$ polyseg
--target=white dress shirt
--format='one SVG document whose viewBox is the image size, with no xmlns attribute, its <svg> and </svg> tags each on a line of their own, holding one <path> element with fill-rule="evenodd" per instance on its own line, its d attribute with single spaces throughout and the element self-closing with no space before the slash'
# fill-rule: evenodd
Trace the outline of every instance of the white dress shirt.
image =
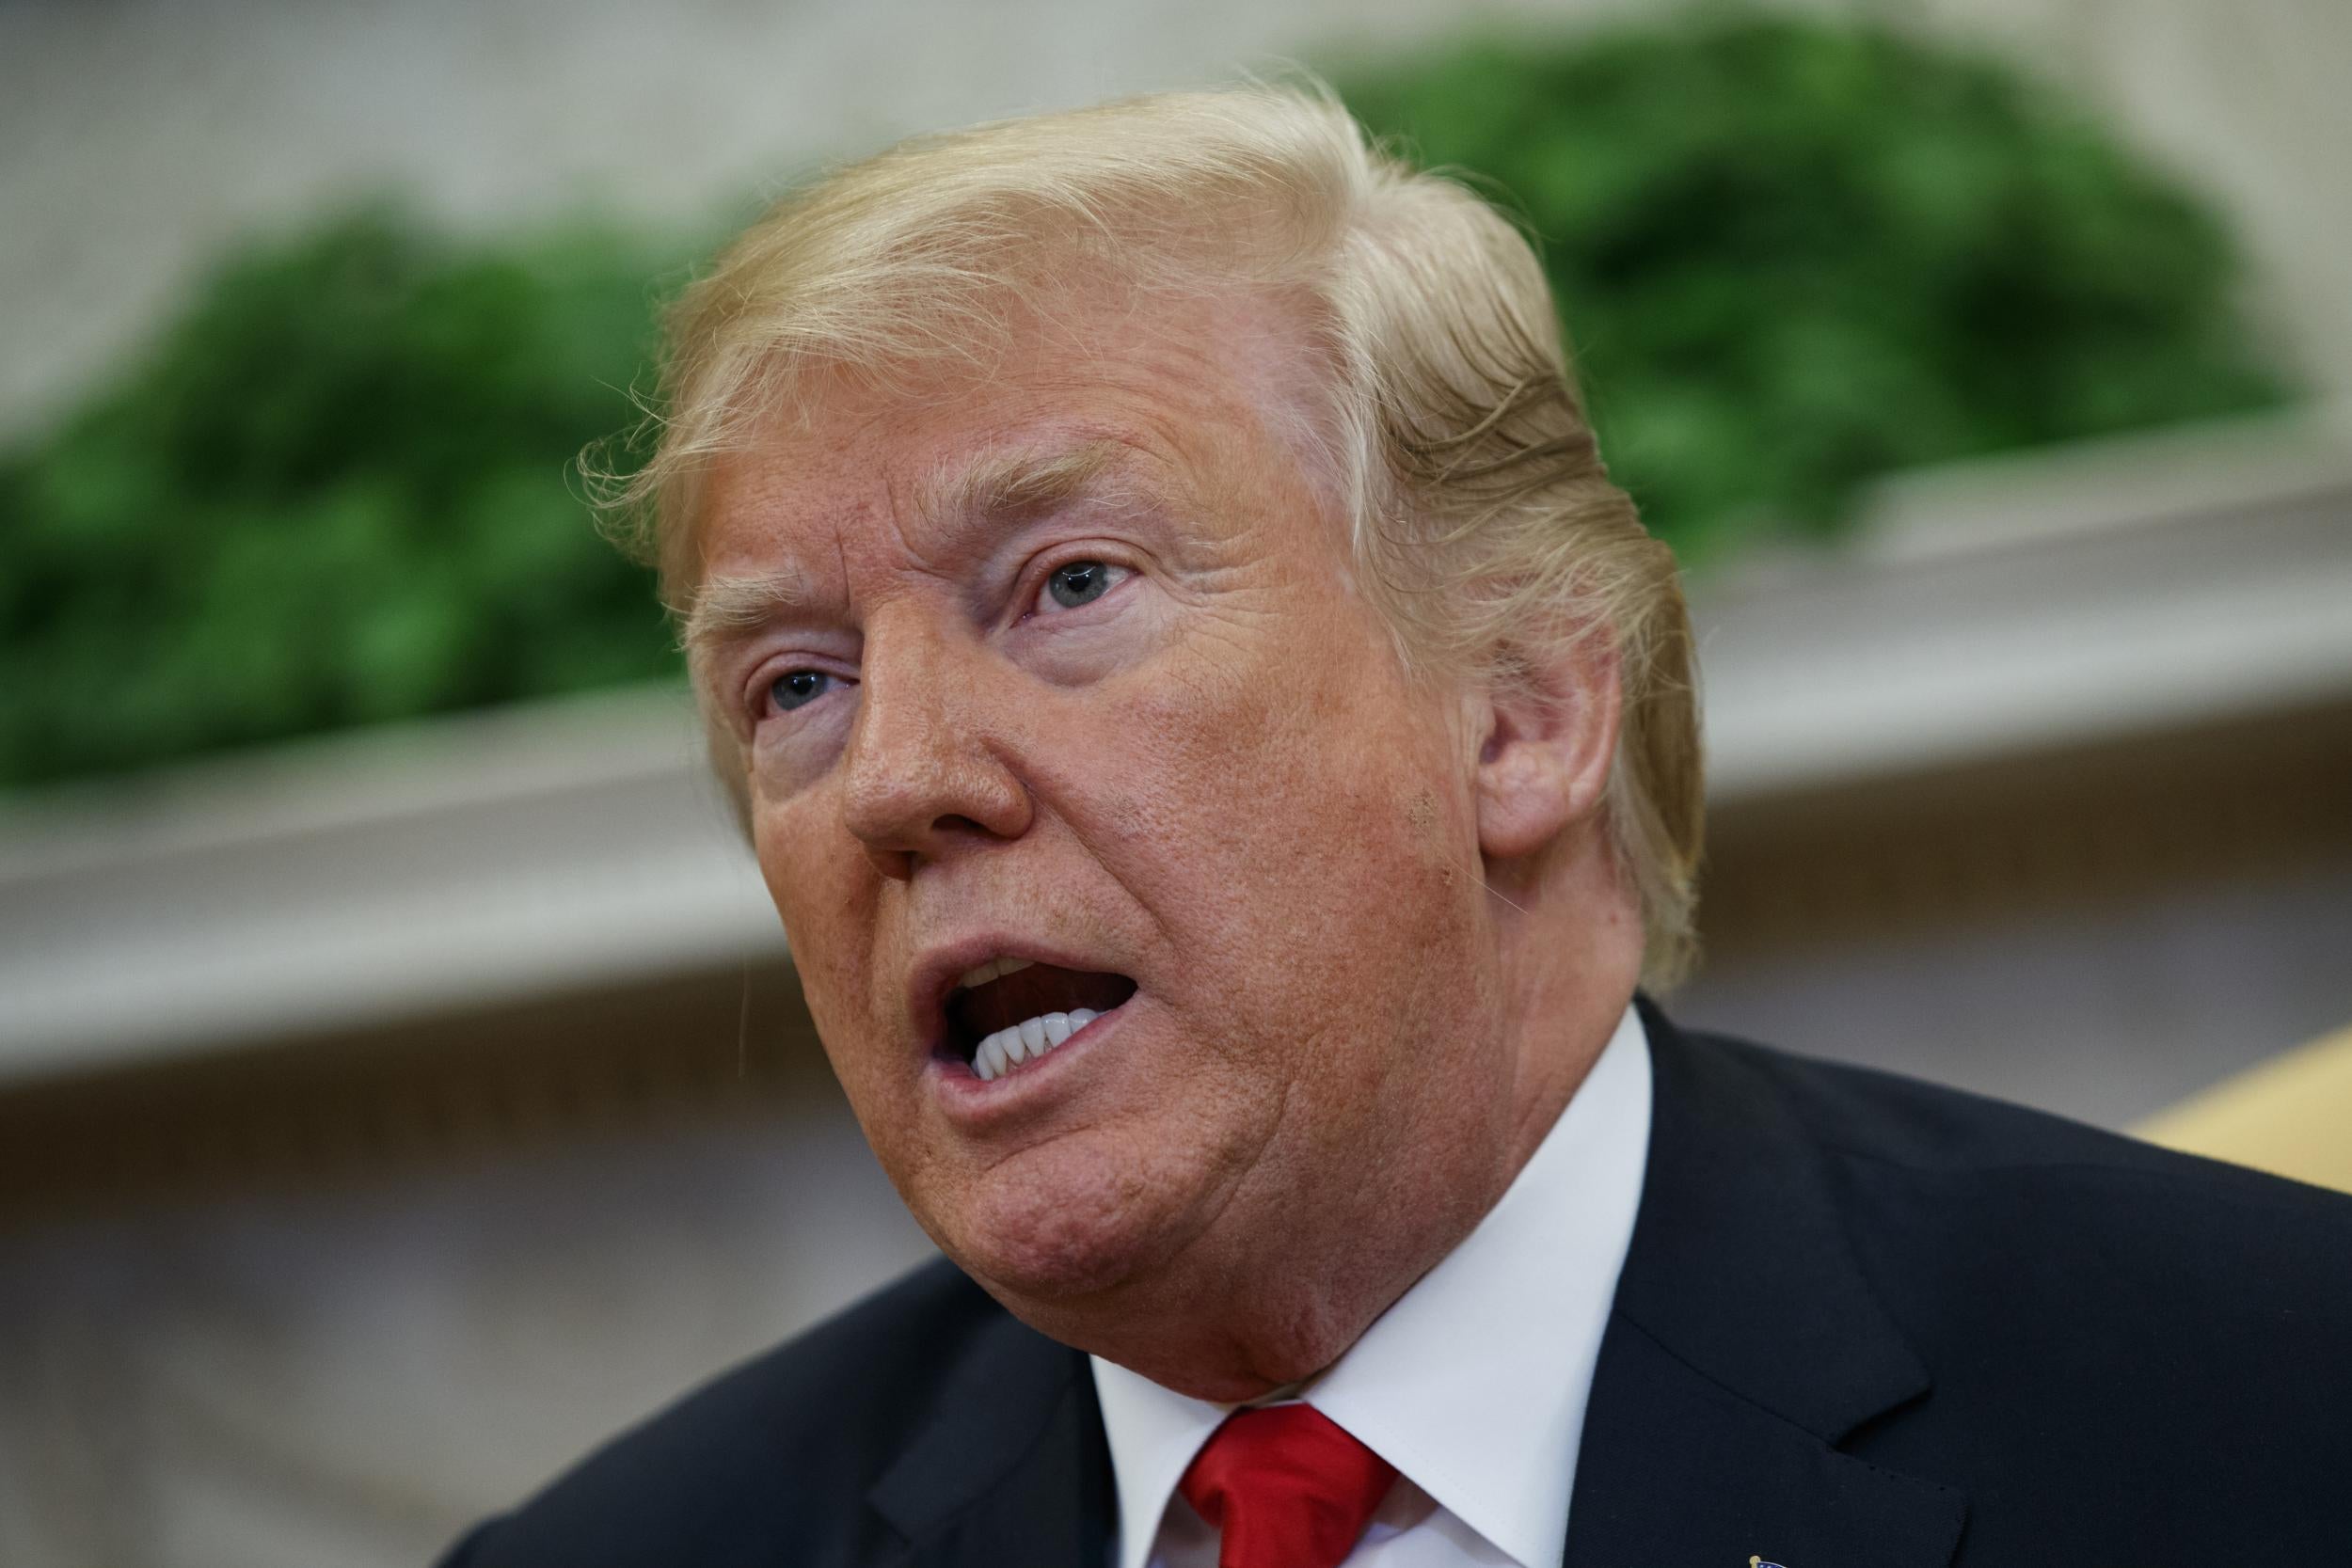
<svg viewBox="0 0 2352 1568">
<path fill-rule="evenodd" d="M 1346 1562 L 1348 1568 L 1455 1568 L 1467 1564 L 1549 1568 L 1561 1561 L 1583 1419 L 1601 1339 L 1638 1209 L 1647 1148 L 1652 1095 L 1649 1053 L 1639 1017 L 1630 1007 L 1587 1077 L 1507 1192 L 1467 1238 L 1383 1314 L 1334 1365 L 1295 1394 L 1398 1468 L 1401 1476 Z M 1232 1407 L 1184 1397 L 1100 1357 L 1091 1360 L 1115 1476 L 1120 1519 L 1114 1568 L 1216 1568 L 1216 1533 L 1176 1491 L 1184 1471 Z"/>
</svg>

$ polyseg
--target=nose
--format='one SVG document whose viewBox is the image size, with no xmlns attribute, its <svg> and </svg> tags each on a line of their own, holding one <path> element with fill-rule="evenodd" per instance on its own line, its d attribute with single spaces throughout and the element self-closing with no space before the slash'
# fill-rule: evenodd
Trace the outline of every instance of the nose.
<svg viewBox="0 0 2352 1568">
<path fill-rule="evenodd" d="M 985 842 L 1018 838 L 1030 825 L 1031 798 L 1002 756 L 985 651 L 923 622 L 901 620 L 888 625 L 868 624 L 861 660 L 858 707 L 844 756 L 846 824 L 879 871 L 895 879 L 909 879 L 919 865 Z"/>
</svg>

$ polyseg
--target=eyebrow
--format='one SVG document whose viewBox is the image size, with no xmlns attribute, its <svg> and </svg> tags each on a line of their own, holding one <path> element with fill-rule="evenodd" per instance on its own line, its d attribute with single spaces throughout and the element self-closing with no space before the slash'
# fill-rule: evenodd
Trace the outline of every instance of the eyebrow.
<svg viewBox="0 0 2352 1568">
<path fill-rule="evenodd" d="M 1123 450 L 1120 443 L 1098 438 L 1056 451 L 1015 451 L 995 454 L 957 470 L 936 472 L 918 489 L 917 503 L 925 515 L 995 523 L 1037 513 L 1064 502 L 1095 485 L 1118 464 Z"/>
<path fill-rule="evenodd" d="M 808 605 L 814 597 L 803 574 L 789 566 L 755 576 L 715 576 L 705 579 L 696 591 L 681 637 L 691 673 L 698 680 L 708 663 L 723 646 Z"/>
<path fill-rule="evenodd" d="M 1105 477 L 1120 466 L 1126 450 L 1116 440 L 1095 439 L 1053 451 L 1019 450 L 991 455 L 959 468 L 944 467 L 917 483 L 915 503 L 920 514 L 977 527 L 997 526 L 1041 513 L 1103 486 Z M 803 572 L 787 565 L 770 573 L 707 578 L 696 591 L 679 640 L 696 679 L 726 645 L 809 606 L 817 596 Z"/>
</svg>

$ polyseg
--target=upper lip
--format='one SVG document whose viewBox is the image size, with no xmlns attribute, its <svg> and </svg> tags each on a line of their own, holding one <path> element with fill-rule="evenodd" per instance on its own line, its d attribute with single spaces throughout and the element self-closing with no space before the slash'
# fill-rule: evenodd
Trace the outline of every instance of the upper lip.
<svg viewBox="0 0 2352 1568">
<path fill-rule="evenodd" d="M 1007 956 L 1087 973 L 1119 973 L 1093 958 L 1043 944 L 1031 938 L 996 933 L 980 933 L 927 949 L 913 967 L 908 992 L 909 1012 L 927 1049 L 935 1050 L 947 1038 L 946 1002 L 961 977 L 985 961 Z"/>
</svg>

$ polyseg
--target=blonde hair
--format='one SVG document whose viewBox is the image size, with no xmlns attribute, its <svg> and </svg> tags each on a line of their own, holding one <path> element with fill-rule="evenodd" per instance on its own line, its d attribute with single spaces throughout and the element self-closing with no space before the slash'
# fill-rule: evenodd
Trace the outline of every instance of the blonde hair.
<svg viewBox="0 0 2352 1568">
<path fill-rule="evenodd" d="M 650 462 L 612 495 L 626 538 L 659 564 L 672 612 L 689 614 L 698 584 L 694 521 L 699 483 L 712 457 L 741 445 L 752 422 L 791 404 L 818 368 L 906 388 L 945 356 L 984 370 L 1014 330 L 1008 305 L 1038 300 L 1072 264 L 1108 265 L 1144 288 L 1270 287 L 1301 301 L 1330 374 L 1316 437 L 1328 448 L 1366 587 L 1386 613 L 1409 667 L 1501 681 L 1534 666 L 1557 639 L 1606 635 L 1616 657 L 1624 706 L 1606 804 L 1620 861 L 1641 903 L 1646 984 L 1667 987 L 1688 968 L 1704 814 L 1691 637 L 1674 559 L 1607 475 L 1566 363 L 1547 283 L 1529 243 L 1498 211 L 1454 181 L 1416 169 L 1374 145 L 1327 90 L 1310 85 L 1162 94 L 912 139 L 784 197 L 728 246 L 669 310 L 660 442 Z"/>
</svg>

